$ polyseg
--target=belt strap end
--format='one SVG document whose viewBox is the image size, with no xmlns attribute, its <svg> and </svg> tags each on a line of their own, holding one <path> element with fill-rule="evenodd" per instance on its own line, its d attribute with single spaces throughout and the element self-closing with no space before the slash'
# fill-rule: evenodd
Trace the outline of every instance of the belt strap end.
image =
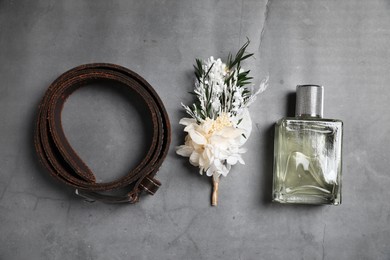
<svg viewBox="0 0 390 260">
<path fill-rule="evenodd" d="M 140 186 L 140 187 L 151 195 L 154 195 L 158 189 L 161 185 L 160 181 L 157 180 L 152 177 L 147 176 L 141 181 Z"/>
</svg>

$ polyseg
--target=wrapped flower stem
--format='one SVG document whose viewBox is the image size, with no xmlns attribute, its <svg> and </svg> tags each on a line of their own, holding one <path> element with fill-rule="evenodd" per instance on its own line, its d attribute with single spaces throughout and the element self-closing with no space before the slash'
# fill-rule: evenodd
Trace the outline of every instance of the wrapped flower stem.
<svg viewBox="0 0 390 260">
<path fill-rule="evenodd" d="M 213 174 L 213 179 L 212 177 L 213 183 L 213 188 L 211 201 L 211 205 L 213 206 L 217 206 L 218 204 L 218 190 L 219 182 L 220 178 L 218 174 Z"/>
</svg>

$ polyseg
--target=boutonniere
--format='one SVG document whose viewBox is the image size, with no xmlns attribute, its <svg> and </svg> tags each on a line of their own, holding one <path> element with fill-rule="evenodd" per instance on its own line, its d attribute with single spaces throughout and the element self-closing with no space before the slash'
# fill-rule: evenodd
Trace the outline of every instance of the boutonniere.
<svg viewBox="0 0 390 260">
<path fill-rule="evenodd" d="M 182 105 L 186 112 L 192 118 L 182 118 L 179 123 L 185 126 L 184 131 L 188 133 L 184 144 L 177 147 L 177 154 L 189 158 L 189 162 L 193 165 L 199 167 L 199 174 L 205 174 L 213 179 L 212 205 L 216 207 L 218 199 L 218 186 L 221 175 L 226 177 L 231 170 L 231 166 L 238 163 L 245 164 L 241 155 L 247 151 L 243 146 L 251 134 L 252 124 L 248 108 L 255 100 L 257 95 L 266 89 L 268 79 L 263 80 L 256 91 L 250 81 L 254 78 L 249 76 L 250 70 L 245 70 L 241 67 L 242 61 L 254 55 L 245 51 L 249 44 L 249 39 L 240 49 L 235 56 L 229 55 L 226 64 L 219 59 L 210 58 L 206 60 L 196 59 L 195 70 L 195 84 L 193 94 L 197 100 L 190 106 Z"/>
</svg>

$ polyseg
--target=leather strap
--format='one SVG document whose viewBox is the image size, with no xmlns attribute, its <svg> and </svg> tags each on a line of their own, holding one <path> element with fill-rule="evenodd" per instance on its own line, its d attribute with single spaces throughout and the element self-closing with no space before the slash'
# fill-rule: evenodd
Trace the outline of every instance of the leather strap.
<svg viewBox="0 0 390 260">
<path fill-rule="evenodd" d="M 171 130 L 167 112 L 161 100 L 155 91 L 142 77 L 126 68 L 117 65 L 102 63 L 94 63 L 79 66 L 64 73 L 51 84 L 40 104 L 34 139 L 36 151 L 42 164 L 54 178 L 74 188 L 76 193 L 89 201 L 101 201 L 115 203 L 136 203 L 142 190 L 153 196 L 162 183 L 154 178 L 167 154 L 171 138 Z M 66 99 L 76 90 L 85 85 L 101 80 L 116 82 L 121 86 L 133 90 L 147 106 L 153 128 L 152 141 L 145 157 L 140 163 L 125 176 L 109 183 L 97 183 L 93 173 L 72 148 L 66 138 L 61 123 L 61 112 Z M 122 195 L 112 195 L 118 190 L 125 188 L 129 191 Z"/>
</svg>

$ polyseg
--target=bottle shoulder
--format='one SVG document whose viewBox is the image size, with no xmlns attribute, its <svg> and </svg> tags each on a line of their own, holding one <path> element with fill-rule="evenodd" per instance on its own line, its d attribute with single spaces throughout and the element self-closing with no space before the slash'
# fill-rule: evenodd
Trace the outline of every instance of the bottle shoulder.
<svg viewBox="0 0 390 260">
<path fill-rule="evenodd" d="M 342 121 L 337 119 L 317 118 L 303 118 L 285 117 L 276 122 L 276 129 L 309 129 L 314 127 L 315 128 L 320 128 L 333 129 L 332 131 L 336 130 L 337 129 L 340 131 L 344 130 L 343 129 L 343 123 Z"/>
<path fill-rule="evenodd" d="M 307 118 L 289 117 L 284 117 L 277 121 L 276 124 L 280 125 L 280 124 L 292 122 L 297 122 L 295 123 L 304 122 L 310 123 L 312 124 L 317 122 L 322 123 L 334 123 L 343 125 L 343 121 L 338 119 L 322 118 Z"/>
</svg>

